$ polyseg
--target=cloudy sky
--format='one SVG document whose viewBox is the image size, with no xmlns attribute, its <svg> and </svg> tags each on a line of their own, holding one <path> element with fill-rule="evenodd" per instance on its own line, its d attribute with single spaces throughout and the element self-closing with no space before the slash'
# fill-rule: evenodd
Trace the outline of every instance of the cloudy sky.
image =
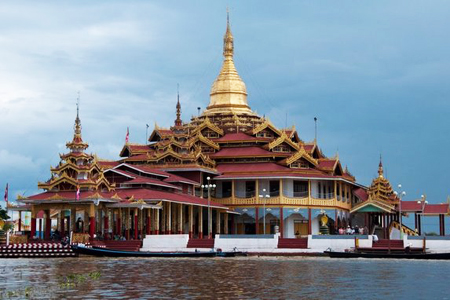
<svg viewBox="0 0 450 300">
<path fill-rule="evenodd" d="M 9 182 L 11 199 L 19 193 L 29 195 L 37 191 L 37 183 L 50 177 L 49 166 L 59 163 L 58 153 L 65 153 L 65 143 L 72 138 L 78 90 L 81 95 L 80 105 L 84 139 L 91 144 L 89 150 L 103 158 L 117 159 L 129 125 L 131 142 L 145 143 L 146 124 L 168 126 L 173 123 L 177 86 L 179 82 L 184 121 L 197 113 L 197 107 L 205 107 L 209 101 L 209 89 L 221 66 L 222 39 L 225 29 L 227 4 L 230 8 L 232 30 L 235 38 L 236 66 L 247 86 L 249 105 L 259 113 L 267 116 L 278 126 L 295 125 L 302 139 L 309 141 L 314 137 L 314 117 L 318 118 L 318 141 L 325 154 L 332 156 L 338 152 L 341 160 L 362 184 L 368 185 L 376 174 L 380 153 L 392 184 L 402 183 L 409 201 L 425 193 L 430 202 L 444 202 L 450 193 L 449 176 L 450 96 L 450 17 L 450 1 L 281 1 L 204 1 L 80 1 L 66 2 L 4 1 L 0 8 L 0 189 Z"/>
</svg>

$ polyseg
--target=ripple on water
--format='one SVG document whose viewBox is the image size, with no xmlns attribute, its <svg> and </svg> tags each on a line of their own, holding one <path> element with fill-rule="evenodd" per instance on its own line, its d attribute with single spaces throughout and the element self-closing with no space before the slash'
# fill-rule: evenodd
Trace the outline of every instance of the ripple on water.
<svg viewBox="0 0 450 300">
<path fill-rule="evenodd" d="M 34 298 L 109 299 L 146 299 L 150 298 L 167 299 L 230 298 L 253 299 L 285 299 L 302 298 L 319 299 L 348 297 L 352 299 L 381 299 L 390 298 L 449 299 L 447 285 L 450 268 L 450 261 L 423 261 L 346 259 L 265 257 L 196 259 L 164 258 L 130 258 L 122 259 L 80 257 L 60 259 L 0 259 L 0 288 L 1 292 L 22 290 L 31 286 Z M 74 288 L 61 288 L 59 284 L 64 276 L 71 274 L 87 274 L 93 272 L 100 272 L 101 276 L 98 280 L 90 279 Z"/>
</svg>

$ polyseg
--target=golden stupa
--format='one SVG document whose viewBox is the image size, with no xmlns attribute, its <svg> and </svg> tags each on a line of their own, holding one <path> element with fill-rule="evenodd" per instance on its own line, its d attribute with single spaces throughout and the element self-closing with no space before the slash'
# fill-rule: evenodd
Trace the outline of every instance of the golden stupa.
<svg viewBox="0 0 450 300">
<path fill-rule="evenodd" d="M 227 27 L 224 39 L 224 50 L 223 48 L 224 61 L 220 73 L 212 85 L 210 95 L 210 102 L 203 114 L 208 115 L 228 113 L 243 114 L 249 114 L 254 115 L 247 102 L 247 95 L 246 86 L 240 77 L 235 67 L 233 58 L 234 52 L 233 36 L 231 32 L 228 15 L 227 17 Z"/>
</svg>

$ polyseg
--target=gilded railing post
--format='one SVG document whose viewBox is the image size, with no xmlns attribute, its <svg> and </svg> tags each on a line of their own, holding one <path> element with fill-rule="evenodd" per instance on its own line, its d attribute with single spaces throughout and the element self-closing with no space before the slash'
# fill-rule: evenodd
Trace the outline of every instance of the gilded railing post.
<svg viewBox="0 0 450 300">
<path fill-rule="evenodd" d="M 232 183 L 232 192 L 231 190 L 232 194 L 232 204 L 235 204 L 235 181 L 233 178 Z"/>
<path fill-rule="evenodd" d="M 306 204 L 311 205 L 311 181 L 309 178 L 308 183 L 308 203 Z"/>
<path fill-rule="evenodd" d="M 283 180 L 284 179 L 280 178 L 279 188 L 280 190 L 279 192 L 280 200 L 283 196 Z"/>
<path fill-rule="evenodd" d="M 259 204 L 259 181 L 257 178 L 255 181 L 255 198 L 256 204 Z"/>
</svg>

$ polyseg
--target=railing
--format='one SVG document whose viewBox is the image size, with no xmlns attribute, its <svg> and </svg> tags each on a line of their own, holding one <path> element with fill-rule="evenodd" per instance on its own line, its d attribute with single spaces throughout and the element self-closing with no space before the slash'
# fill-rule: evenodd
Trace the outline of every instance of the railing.
<svg viewBox="0 0 450 300">
<path fill-rule="evenodd" d="M 335 197 L 334 193 L 316 193 L 312 195 L 313 198 L 320 199 L 334 199 Z"/>
<path fill-rule="evenodd" d="M 217 202 L 221 204 L 229 206 L 240 205 L 255 205 L 259 206 L 266 205 L 281 205 L 304 206 L 333 207 L 336 207 L 344 209 L 351 209 L 351 204 L 345 202 L 339 201 L 335 198 L 330 199 L 326 199 L 307 197 L 293 197 L 280 196 L 276 197 L 263 198 L 255 197 L 239 197 L 217 198 L 213 198 L 213 201 Z"/>
</svg>

